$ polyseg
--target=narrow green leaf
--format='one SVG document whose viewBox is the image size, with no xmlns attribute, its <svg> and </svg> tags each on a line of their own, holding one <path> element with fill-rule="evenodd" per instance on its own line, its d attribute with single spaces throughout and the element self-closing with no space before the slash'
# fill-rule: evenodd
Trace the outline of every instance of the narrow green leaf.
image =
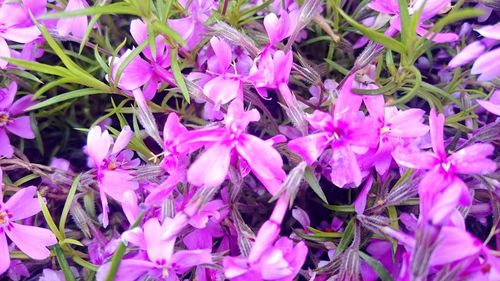
<svg viewBox="0 0 500 281">
<path fill-rule="evenodd" d="M 40 109 L 45 107 L 65 101 L 73 99 L 90 95 L 99 94 L 103 93 L 103 91 L 98 89 L 85 88 L 83 89 L 79 89 L 55 96 L 44 101 L 36 104 L 26 109 L 28 110 L 28 111 Z"/>
<path fill-rule="evenodd" d="M 390 274 L 381 263 L 370 256 L 366 254 L 361 251 L 359 251 L 359 253 L 360 257 L 366 261 L 373 269 L 377 274 L 382 281 L 392 281 L 393 279 Z"/>
<path fill-rule="evenodd" d="M 65 77 L 50 82 L 46 84 L 35 92 L 33 96 L 33 99 L 37 99 L 38 98 L 43 94 L 49 90 L 58 86 L 69 83 L 75 83 L 77 82 L 75 78 L 69 77 Z"/>
<path fill-rule="evenodd" d="M 42 196 L 37 191 L 37 198 L 41 207 L 42 213 L 51 231 L 55 234 L 59 241 L 60 241 L 64 240 L 63 236 L 62 236 L 57 227 L 46 205 Z"/>
<path fill-rule="evenodd" d="M 68 281 L 74 281 L 76 280 L 72 273 L 68 263 L 60 246 L 59 245 L 55 245 L 54 251 L 59 265 L 64 274 L 65 280 Z"/>
<path fill-rule="evenodd" d="M 54 66 L 40 63 L 36 62 L 13 58 L 8 58 L 2 57 L 0 58 L 6 60 L 11 64 L 37 72 L 63 77 L 72 77 L 73 75 L 69 70 L 63 67 L 59 66 Z"/>
<path fill-rule="evenodd" d="M 18 69 L 9 69 L 9 72 L 16 75 L 16 76 L 30 80 L 31 80 L 40 84 L 43 84 L 43 82 L 36 76 L 26 71 Z"/>
<path fill-rule="evenodd" d="M 28 175 L 23 177 L 19 179 L 12 184 L 15 186 L 21 186 L 23 184 L 32 180 L 41 177 L 38 175 L 34 174 L 30 174 Z"/>
<path fill-rule="evenodd" d="M 354 237 L 354 233 L 356 221 L 355 218 L 352 218 L 347 225 L 344 231 L 336 250 L 335 255 L 336 256 L 340 255 L 349 245 Z"/>
<path fill-rule="evenodd" d="M 94 272 L 97 272 L 99 268 L 98 266 L 87 261 L 78 256 L 74 255 L 72 258 L 75 263 L 80 265 L 85 268 Z"/>
<path fill-rule="evenodd" d="M 324 205 L 326 208 L 336 212 L 345 213 L 354 213 L 355 211 L 355 209 L 353 205 Z"/>
<path fill-rule="evenodd" d="M 403 45 L 407 47 L 408 47 L 408 44 L 411 40 L 411 29 L 410 31 L 411 26 L 410 15 L 409 16 L 408 4 L 407 0 L 398 0 L 399 12 L 401 27 L 401 40 Z"/>
<path fill-rule="evenodd" d="M 342 237 L 342 233 L 340 232 L 327 232 L 321 231 L 309 226 L 310 227 L 306 227 L 312 232 L 313 232 L 315 237 L 326 238 L 340 238 Z"/>
<path fill-rule="evenodd" d="M 361 32 L 366 36 L 372 40 L 382 45 L 387 48 L 397 52 L 403 54 L 405 50 L 404 46 L 396 40 L 383 34 L 373 30 L 359 23 L 347 15 L 342 9 L 338 8 L 338 11 L 346 21 Z"/>
<path fill-rule="evenodd" d="M 63 18 L 79 16 L 86 16 L 100 14 L 116 14 L 135 15 L 139 15 L 138 11 L 125 2 L 119 2 L 103 6 L 96 6 L 72 11 L 52 13 L 47 13 L 38 18 L 41 19 L 48 19 Z"/>
<path fill-rule="evenodd" d="M 304 174 L 304 178 L 312 189 L 325 204 L 329 204 L 328 203 L 326 196 L 323 191 L 311 168 L 307 167 Z"/>
<path fill-rule="evenodd" d="M 74 180 L 70 189 L 66 200 L 62 211 L 61 216 L 59 223 L 59 229 L 62 235 L 65 236 L 65 228 L 66 220 L 72 204 L 78 186 L 80 182 L 81 173 Z"/>
<path fill-rule="evenodd" d="M 93 30 L 95 25 L 100 18 L 101 16 L 101 14 L 95 14 L 97 15 L 93 15 L 87 27 L 83 38 L 80 44 L 79 50 L 79 54 L 81 54 L 90 36 L 91 31 Z"/>
<path fill-rule="evenodd" d="M 185 99 L 189 104 L 190 101 L 190 97 L 188 89 L 184 80 L 184 76 L 181 72 L 178 62 L 177 53 L 177 49 L 172 49 L 170 53 L 170 58 L 171 68 L 174 75 L 175 80 L 183 95 Z"/>
<path fill-rule="evenodd" d="M 84 245 L 79 241 L 74 239 L 66 238 L 58 244 L 61 244 L 59 245 L 70 244 L 79 246 L 84 247 Z"/>
</svg>

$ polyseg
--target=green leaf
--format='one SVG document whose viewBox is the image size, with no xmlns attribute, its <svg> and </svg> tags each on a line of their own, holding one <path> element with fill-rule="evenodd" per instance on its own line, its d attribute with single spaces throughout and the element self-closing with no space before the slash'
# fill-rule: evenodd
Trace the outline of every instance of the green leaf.
<svg viewBox="0 0 500 281">
<path fill-rule="evenodd" d="M 73 75 L 69 70 L 63 67 L 59 66 L 54 66 L 40 63 L 36 62 L 13 58 L 10 58 L 2 57 L 0 58 L 6 60 L 11 64 L 37 72 L 63 77 L 72 77 Z"/>
<path fill-rule="evenodd" d="M 37 198 L 39 203 L 41 207 L 42 213 L 51 231 L 55 234 L 58 239 L 58 241 L 60 241 L 64 240 L 64 238 L 59 231 L 46 205 L 42 196 L 37 191 Z"/>
<path fill-rule="evenodd" d="M 353 205 L 324 205 L 326 208 L 336 212 L 347 213 L 354 213 L 355 211 L 355 209 Z"/>
<path fill-rule="evenodd" d="M 354 233 L 356 221 L 355 218 L 352 218 L 347 225 L 344 231 L 336 250 L 335 255 L 336 256 L 340 255 L 348 246 L 351 242 L 354 236 Z"/>
<path fill-rule="evenodd" d="M 41 177 L 38 175 L 34 174 L 30 174 L 28 175 L 23 177 L 19 179 L 12 184 L 15 186 L 21 186 L 23 184 L 32 180 Z"/>
<path fill-rule="evenodd" d="M 383 34 L 373 30 L 359 23 L 347 15 L 342 9 L 338 8 L 338 11 L 346 21 L 370 39 L 380 44 L 389 49 L 397 52 L 401 54 L 405 53 L 405 48 L 401 43 L 394 39 Z"/>
<path fill-rule="evenodd" d="M 56 255 L 57 260 L 60 267 L 64 274 L 65 280 L 70 281 L 74 281 L 76 280 L 72 273 L 68 263 L 60 246 L 59 245 L 55 245 L 54 251 Z"/>
<path fill-rule="evenodd" d="M 177 49 L 172 49 L 170 53 L 170 58 L 171 68 L 174 75 L 175 80 L 183 95 L 185 99 L 189 104 L 190 101 L 190 97 L 189 92 L 185 83 L 183 74 L 181 72 L 178 62 L 177 53 Z"/>
<path fill-rule="evenodd" d="M 98 89 L 85 88 L 83 89 L 79 89 L 55 96 L 44 101 L 34 105 L 26 109 L 28 111 L 40 109 L 45 107 L 65 101 L 73 99 L 90 95 L 99 94 L 103 93 L 103 91 Z"/>
<path fill-rule="evenodd" d="M 91 31 L 93 30 L 95 25 L 100 18 L 101 16 L 101 14 L 97 14 L 93 16 L 92 16 L 91 20 L 90 20 L 85 32 L 84 36 L 80 44 L 79 50 L 79 54 L 81 54 L 90 36 Z"/>
<path fill-rule="evenodd" d="M 312 232 L 313 232 L 315 237 L 324 238 L 340 238 L 342 237 L 342 233 L 340 232 L 325 232 L 321 231 L 309 226 L 310 227 L 306 227 Z"/>
<path fill-rule="evenodd" d="M 372 268 L 377 274 L 382 281 L 391 281 L 393 280 L 390 274 L 381 263 L 370 256 L 366 254 L 361 251 L 359 251 L 359 253 L 360 257 L 366 261 Z"/>
<path fill-rule="evenodd" d="M 59 223 L 59 229 L 62 235 L 65 236 L 65 228 L 66 220 L 72 204 L 78 186 L 79 186 L 81 174 L 79 174 L 74 180 L 70 189 L 66 200 L 62 211 L 61 216 Z"/>
<path fill-rule="evenodd" d="M 323 191 L 311 168 L 307 167 L 304 174 L 304 178 L 312 189 L 325 204 L 329 204 L 327 200 L 326 196 Z"/>
<path fill-rule="evenodd" d="M 99 268 L 98 266 L 87 261 L 78 256 L 74 255 L 72 258 L 75 263 L 80 265 L 85 268 L 94 272 L 97 272 Z"/>
<path fill-rule="evenodd" d="M 84 245 L 79 241 L 74 239 L 68 238 L 66 238 L 58 244 L 61 244 L 59 245 L 70 244 L 79 246 L 84 247 Z"/>
<path fill-rule="evenodd" d="M 398 0 L 399 12 L 401 27 L 401 40 L 403 45 L 407 47 L 408 47 L 408 44 L 411 40 L 411 29 L 410 31 L 411 25 L 410 17 L 409 13 L 407 0 Z"/>
<path fill-rule="evenodd" d="M 72 11 L 52 13 L 47 13 L 38 18 L 41 19 L 48 19 L 63 18 L 79 16 L 85 16 L 101 14 L 116 14 L 135 15 L 139 15 L 139 12 L 127 3 L 125 2 L 120 2 L 102 6 L 96 6 Z"/>
<path fill-rule="evenodd" d="M 38 98 L 43 94 L 49 90 L 58 86 L 69 83 L 75 83 L 77 82 L 75 78 L 68 77 L 64 77 L 50 82 L 46 84 L 35 92 L 33 96 L 33 99 L 37 99 Z"/>
</svg>

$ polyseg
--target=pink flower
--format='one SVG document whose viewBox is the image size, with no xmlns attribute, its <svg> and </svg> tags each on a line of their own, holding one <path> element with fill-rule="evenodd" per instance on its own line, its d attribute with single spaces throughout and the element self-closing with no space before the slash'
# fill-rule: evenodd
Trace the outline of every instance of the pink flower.
<svg viewBox="0 0 500 281">
<path fill-rule="evenodd" d="M 0 30 L 0 57 L 11 58 L 11 51 L 6 40 L 13 41 L 19 43 L 27 43 L 33 41 L 39 37 L 41 33 L 35 25 L 30 20 L 28 25 L 27 23 L 29 16 L 26 10 L 22 8 L 20 4 L 15 2 L 9 3 L 2 3 L 5 1 L 1 1 L 0 14 L 0 26 L 2 27 Z M 0 60 L 0 68 L 3 69 L 7 66 L 8 62 L 4 60 Z"/>
<path fill-rule="evenodd" d="M 80 39 L 84 37 L 86 30 L 88 26 L 88 21 L 87 16 L 77 16 L 75 17 L 71 17 L 59 19 L 57 23 L 57 29 L 58 33 L 62 36 L 66 36 L 70 34 Z M 77 11 L 88 7 L 88 3 L 84 0 L 69 0 L 67 5 L 64 11 L 67 12 L 73 11 Z"/>
<path fill-rule="evenodd" d="M 361 183 L 362 179 L 361 171 L 355 154 L 363 154 L 367 152 L 369 148 L 376 146 L 377 131 L 374 120 L 351 108 L 352 104 L 345 102 L 342 106 L 336 105 L 334 112 L 334 116 L 318 110 L 314 111 L 308 118 L 309 123 L 317 132 L 304 137 L 298 138 L 289 142 L 289 148 L 293 151 L 301 156 L 310 165 L 315 162 L 322 153 L 330 146 L 332 150 L 332 156 L 329 163 L 332 169 L 331 176 L 331 182 L 340 187 L 344 187 L 348 184 L 353 183 L 357 186 Z"/>
<path fill-rule="evenodd" d="M 23 113 L 24 113 L 25 109 L 31 105 L 35 104 L 32 100 L 32 95 L 27 95 L 14 102 L 14 100 L 17 90 L 17 85 L 15 82 L 11 82 L 7 89 L 0 89 L 0 156 L 11 158 L 14 152 L 13 147 L 10 143 L 7 132 L 14 134 L 22 138 L 31 139 L 35 138 L 31 125 L 30 117 L 26 116 L 18 116 Z"/>
<path fill-rule="evenodd" d="M 129 190 L 134 190 L 138 188 L 138 182 L 134 181 L 132 176 L 127 170 L 139 164 L 139 159 L 132 160 L 133 155 L 133 151 L 124 150 L 132 137 L 133 133 L 128 126 L 124 127 L 122 131 L 117 138 L 113 145 L 113 138 L 109 135 L 108 131 L 101 131 L 101 127 L 95 126 L 89 132 L 87 142 L 86 151 L 89 156 L 89 166 L 96 168 L 97 180 L 99 187 L 101 201 L 103 212 L 102 222 L 105 228 L 108 224 L 108 203 L 106 195 L 108 195 L 119 202 L 122 202 L 124 193 Z"/>
<path fill-rule="evenodd" d="M 490 144 L 475 144 L 462 149 L 448 156 L 445 150 L 444 141 L 444 115 L 440 114 L 436 116 L 436 112 L 432 108 L 429 119 L 430 125 L 430 130 L 433 152 L 410 152 L 401 148 L 396 150 L 393 155 L 397 163 L 402 166 L 415 169 L 423 169 L 428 170 L 419 185 L 419 190 L 421 207 L 421 211 L 424 219 L 430 219 L 435 223 L 443 222 L 455 208 L 459 204 L 463 206 L 470 204 L 471 200 L 470 194 L 466 185 L 458 176 L 460 174 L 486 174 L 496 171 L 496 163 L 488 158 L 494 151 L 494 147 Z"/>
<path fill-rule="evenodd" d="M 118 87 L 125 90 L 132 91 L 144 86 L 143 90 L 144 96 L 147 100 L 151 100 L 154 96 L 161 82 L 166 82 L 172 84 L 174 80 L 171 72 L 166 68 L 170 67 L 170 49 L 162 36 L 156 36 L 156 55 L 154 58 L 149 46 L 141 52 L 147 60 L 144 59 L 140 56 L 135 57 L 124 69 L 118 81 Z M 147 40 L 147 26 L 143 21 L 136 19 L 131 22 L 130 28 L 130 32 L 138 46 Z M 130 54 L 132 50 L 128 50 L 120 57 L 114 61 L 110 80 L 114 81 L 120 66 Z"/>
<path fill-rule="evenodd" d="M 193 151 L 205 145 L 206 150 L 191 166 L 188 171 L 188 181 L 197 186 L 212 187 L 219 186 L 225 179 L 232 161 L 238 159 L 245 160 L 255 176 L 258 178 L 271 194 L 275 194 L 280 187 L 286 175 L 282 168 L 283 162 L 280 155 L 272 146 L 272 144 L 252 135 L 245 133 L 246 128 L 250 122 L 254 122 L 260 120 L 260 115 L 256 109 L 248 111 L 244 111 L 243 102 L 237 99 L 229 105 L 227 114 L 225 118 L 225 128 L 210 127 L 189 132 L 183 135 L 179 142 L 182 151 Z"/>
<path fill-rule="evenodd" d="M 489 101 L 481 100 L 477 100 L 477 101 L 483 108 L 492 113 L 498 116 L 500 116 L 500 90 L 496 90 L 491 96 Z"/>
<path fill-rule="evenodd" d="M 40 212 L 41 208 L 38 200 L 34 197 L 37 191 L 36 186 L 29 186 L 18 191 L 13 195 L 4 204 L 3 199 L 3 192 L 0 187 L 0 275 L 10 267 L 10 257 L 8 243 L 6 237 L 9 237 L 12 242 L 24 253 L 33 259 L 40 260 L 46 259 L 50 256 L 50 252 L 46 247 L 57 243 L 57 239 L 52 232 L 46 229 L 38 227 L 19 224 L 14 222 L 16 221 L 31 217 Z M 0 186 L 1 188 L 2 172 L 0 169 Z"/>
<path fill-rule="evenodd" d="M 177 274 L 182 274 L 194 267 L 201 264 L 208 264 L 212 263 L 211 249 L 181 250 L 174 252 L 175 239 L 165 240 L 161 240 L 161 234 L 166 226 L 170 223 L 171 219 L 167 217 L 161 225 L 157 218 L 151 218 L 144 224 L 143 229 L 137 229 L 133 230 L 133 235 L 124 236 L 127 241 L 137 246 L 141 249 L 145 251 L 145 255 L 137 255 L 136 257 L 122 260 L 118 271 L 115 277 L 118 280 L 136 280 L 140 277 L 149 277 L 158 280 L 179 281 Z M 97 274 L 97 280 L 104 280 L 111 264 L 110 262 L 101 266 Z"/>
</svg>

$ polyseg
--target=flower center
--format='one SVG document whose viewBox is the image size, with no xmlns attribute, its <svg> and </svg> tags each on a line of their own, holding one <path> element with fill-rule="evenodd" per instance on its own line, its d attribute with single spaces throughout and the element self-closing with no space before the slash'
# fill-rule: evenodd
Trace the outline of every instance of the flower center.
<svg viewBox="0 0 500 281">
<path fill-rule="evenodd" d="M 0 111 L 0 127 L 3 127 L 8 124 L 10 120 L 10 116 L 8 112 L 4 112 Z"/>
<path fill-rule="evenodd" d="M 387 126 L 385 126 L 380 129 L 380 134 L 385 134 L 390 132 L 390 128 Z"/>
<path fill-rule="evenodd" d="M 0 213 L 0 227 L 3 227 L 9 225 L 10 221 L 9 215 L 6 210 L 1 210 Z"/>
<path fill-rule="evenodd" d="M 448 172 L 451 168 L 452 164 L 449 162 L 445 162 L 441 164 L 441 166 L 445 172 Z"/>
</svg>

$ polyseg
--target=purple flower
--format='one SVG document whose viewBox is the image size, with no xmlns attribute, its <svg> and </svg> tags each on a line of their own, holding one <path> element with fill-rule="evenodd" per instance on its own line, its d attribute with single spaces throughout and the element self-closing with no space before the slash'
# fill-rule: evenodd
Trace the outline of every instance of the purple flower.
<svg viewBox="0 0 500 281">
<path fill-rule="evenodd" d="M 471 200 L 470 194 L 466 185 L 458 176 L 460 174 L 486 174 L 496 171 L 496 163 L 488 158 L 494 151 L 494 147 L 490 144 L 475 144 L 462 149 L 448 156 L 445 150 L 444 141 L 444 115 L 440 114 L 436 116 L 436 112 L 432 108 L 429 119 L 430 130 L 433 152 L 411 152 L 401 148 L 396 150 L 393 155 L 397 163 L 402 166 L 415 169 L 423 169 L 428 170 L 419 185 L 419 190 L 421 207 L 421 211 L 424 219 L 430 219 L 435 223 L 440 223 L 444 221 L 455 208 L 459 204 L 463 206 L 470 204 Z"/>
<path fill-rule="evenodd" d="M 40 212 L 41 208 L 38 200 L 34 197 L 37 191 L 36 186 L 30 186 L 19 190 L 4 203 L 3 198 L 3 193 L 0 187 L 0 274 L 4 273 L 10 266 L 10 257 L 7 237 L 24 253 L 33 259 L 40 260 L 46 259 L 50 256 L 50 252 L 46 247 L 57 243 L 57 239 L 51 231 L 43 228 L 15 223 L 16 221 L 31 217 Z M 1 188 L 2 173 L 0 169 L 0 186 Z"/>
<path fill-rule="evenodd" d="M 0 155 L 8 158 L 12 157 L 14 151 L 13 147 L 10 143 L 7 132 L 14 134 L 22 138 L 31 139 L 35 138 L 31 125 L 30 117 L 26 116 L 18 116 L 24 112 L 26 108 L 34 104 L 32 100 L 32 95 L 27 95 L 14 102 L 14 100 L 17 90 L 17 85 L 15 82 L 11 82 L 7 89 L 0 89 Z"/>
<path fill-rule="evenodd" d="M 288 145 L 290 149 L 301 156 L 310 165 L 315 162 L 322 153 L 329 147 L 332 149 L 332 155 L 329 163 L 332 169 L 331 176 L 331 182 L 340 187 L 353 183 L 357 186 L 361 183 L 362 177 L 360 168 L 355 154 L 363 154 L 376 145 L 377 132 L 374 120 L 369 117 L 365 117 L 361 112 L 354 111 L 346 102 L 343 106 L 336 105 L 333 116 L 324 112 L 316 110 L 308 117 L 309 124 L 316 130 L 316 133 L 290 141 Z"/>
<path fill-rule="evenodd" d="M 132 160 L 133 152 L 128 150 L 124 150 L 132 137 L 133 133 L 128 126 L 124 127 L 122 131 L 117 138 L 113 145 L 113 139 L 106 130 L 102 132 L 100 126 L 95 126 L 89 132 L 87 140 L 86 152 L 89 156 L 89 166 L 95 167 L 103 212 L 102 223 L 105 228 L 108 224 L 108 214 L 109 210 L 106 194 L 119 202 L 122 202 L 124 193 L 128 190 L 134 190 L 138 188 L 138 182 L 134 181 L 132 176 L 127 170 L 139 164 L 139 159 Z"/>
<path fill-rule="evenodd" d="M 489 101 L 481 100 L 477 100 L 477 101 L 483 108 L 492 113 L 498 116 L 500 116 L 500 90 L 496 90 L 491 96 Z"/>
<path fill-rule="evenodd" d="M 245 133 L 246 128 L 250 122 L 255 122 L 260 119 L 260 115 L 256 109 L 245 111 L 241 100 L 235 99 L 229 106 L 227 114 L 225 118 L 225 128 L 210 127 L 202 129 L 191 131 L 183 135 L 179 142 L 182 151 L 193 151 L 205 145 L 206 150 L 191 166 L 188 171 L 188 181 L 194 185 L 208 187 L 215 187 L 220 185 L 226 177 L 232 160 L 245 160 L 253 173 L 267 189 L 273 195 L 277 192 L 286 175 L 282 168 L 283 162 L 280 155 L 272 146 L 272 144 L 252 135 Z"/>
<path fill-rule="evenodd" d="M 161 240 L 161 234 L 171 221 L 171 218 L 166 218 L 162 225 L 156 218 L 151 218 L 144 224 L 143 229 L 136 229 L 129 231 L 129 235 L 125 236 L 126 240 L 144 250 L 146 254 L 140 254 L 132 258 L 122 260 L 115 278 L 118 280 L 137 280 L 138 278 L 147 276 L 156 280 L 179 281 L 177 274 L 182 274 L 194 267 L 201 264 L 208 264 L 212 263 L 211 249 L 181 250 L 174 252 L 175 239 Z M 97 274 L 97 280 L 104 280 L 110 267 L 111 263 L 108 263 L 101 266 Z"/>
</svg>

